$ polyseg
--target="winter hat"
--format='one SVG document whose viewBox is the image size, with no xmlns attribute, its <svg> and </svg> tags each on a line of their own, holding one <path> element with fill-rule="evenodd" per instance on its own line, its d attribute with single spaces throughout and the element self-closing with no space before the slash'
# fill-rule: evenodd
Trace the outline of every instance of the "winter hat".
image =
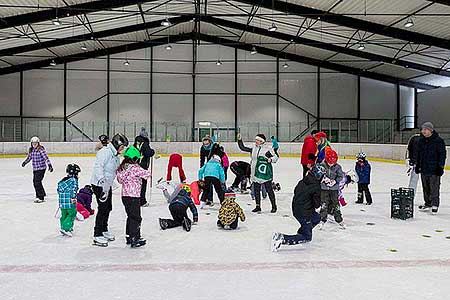
<svg viewBox="0 0 450 300">
<path fill-rule="evenodd" d="M 219 163 L 221 163 L 221 158 L 217 155 L 213 155 L 211 160 L 213 160 Z"/>
<path fill-rule="evenodd" d="M 141 127 L 141 129 L 139 135 L 140 136 L 147 138 L 149 137 L 147 136 L 149 136 L 147 131 L 146 131 L 145 127 Z"/>
<path fill-rule="evenodd" d="M 325 139 L 327 138 L 327 134 L 324 132 L 319 132 L 315 134 L 314 133 L 314 138 L 317 142 L 318 141 L 322 138 L 326 138 Z"/>
<path fill-rule="evenodd" d="M 236 193 L 225 193 L 224 198 L 225 200 L 230 199 L 234 201 L 236 200 Z"/>
<path fill-rule="evenodd" d="M 266 142 L 266 138 L 264 134 L 257 134 L 255 138 L 255 140 L 258 140 L 264 143 Z"/>
<path fill-rule="evenodd" d="M 326 151 L 325 156 L 325 161 L 329 164 L 336 164 L 338 160 L 338 156 L 335 150 L 329 149 L 331 150 Z"/>
<path fill-rule="evenodd" d="M 422 124 L 421 129 L 427 129 L 431 131 L 434 131 L 434 125 L 430 122 L 426 122 Z"/>
</svg>

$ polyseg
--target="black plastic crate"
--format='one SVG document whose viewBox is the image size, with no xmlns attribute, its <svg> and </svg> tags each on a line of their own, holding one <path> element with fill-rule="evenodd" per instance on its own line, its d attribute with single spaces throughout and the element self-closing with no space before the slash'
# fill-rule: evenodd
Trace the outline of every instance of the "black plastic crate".
<svg viewBox="0 0 450 300">
<path fill-rule="evenodd" d="M 391 218 L 406 220 L 406 219 L 413 218 L 414 210 L 414 189 L 408 188 L 401 188 L 399 189 L 391 189 Z"/>
</svg>

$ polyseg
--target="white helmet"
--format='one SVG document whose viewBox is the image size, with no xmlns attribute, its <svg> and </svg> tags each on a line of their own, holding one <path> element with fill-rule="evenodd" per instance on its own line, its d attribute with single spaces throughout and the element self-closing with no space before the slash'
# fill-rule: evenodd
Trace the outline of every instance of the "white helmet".
<svg viewBox="0 0 450 300">
<path fill-rule="evenodd" d="M 40 143 L 40 139 L 36 136 L 35 136 L 31 138 L 30 142 L 33 143 Z"/>
<path fill-rule="evenodd" d="M 215 162 L 221 163 L 221 159 L 220 156 L 216 155 L 213 155 L 212 158 L 212 160 L 217 161 Z"/>
</svg>

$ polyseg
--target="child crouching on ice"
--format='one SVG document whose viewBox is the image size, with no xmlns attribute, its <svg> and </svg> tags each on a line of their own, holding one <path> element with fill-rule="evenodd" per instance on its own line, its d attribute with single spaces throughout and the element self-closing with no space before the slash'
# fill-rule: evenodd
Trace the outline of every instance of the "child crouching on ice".
<svg viewBox="0 0 450 300">
<path fill-rule="evenodd" d="M 133 146 L 129 146 L 124 153 L 124 159 L 118 169 L 117 176 L 117 180 L 122 186 L 122 201 L 127 214 L 126 229 L 126 243 L 131 245 L 132 248 L 140 247 L 146 245 L 146 240 L 142 238 L 140 230 L 142 221 L 141 214 L 140 195 L 142 183 L 142 179 L 147 179 L 151 177 L 151 172 L 142 168 L 139 164 L 139 162 L 141 155 L 138 149 Z"/>
<path fill-rule="evenodd" d="M 225 199 L 219 211 L 217 226 L 224 229 L 237 229 L 238 225 L 238 219 L 240 218 L 243 223 L 245 220 L 245 215 L 241 207 L 235 201 L 236 197 L 236 193 L 225 193 Z"/>
<path fill-rule="evenodd" d="M 185 184 L 181 184 L 177 185 L 167 182 L 163 182 L 165 183 L 158 184 L 157 188 L 162 189 L 163 193 L 169 204 L 169 210 L 171 214 L 173 219 L 165 219 L 159 218 L 159 223 L 162 230 L 182 226 L 188 233 L 191 229 L 192 222 L 189 218 L 187 214 L 188 207 L 192 211 L 194 225 L 198 222 L 198 212 L 196 207 L 194 203 L 191 198 L 191 189 L 189 185 Z M 172 193 L 167 192 L 169 187 L 173 189 Z"/>
<path fill-rule="evenodd" d="M 75 164 L 69 164 L 66 169 L 67 176 L 62 179 L 58 184 L 57 190 L 59 199 L 59 207 L 61 211 L 60 224 L 60 233 L 66 236 L 72 237 L 73 227 L 77 212 L 76 207 L 76 197 L 78 189 L 78 175 L 81 170 L 79 166 Z"/>
<path fill-rule="evenodd" d="M 320 221 L 320 216 L 316 211 L 317 208 L 321 207 L 321 200 L 320 196 L 321 192 L 321 182 L 326 170 L 321 164 L 316 164 L 309 170 L 307 174 L 297 185 L 294 191 L 294 195 L 292 203 L 292 208 L 293 214 L 301 226 L 295 235 L 288 235 L 276 232 L 272 237 L 272 251 L 275 252 L 279 249 L 281 245 L 297 245 L 295 244 L 310 242 L 312 239 L 312 230 Z"/>
<path fill-rule="evenodd" d="M 94 214 L 94 210 L 91 208 L 93 191 L 90 185 L 86 185 L 86 186 L 78 191 L 77 196 L 77 201 L 76 206 L 77 212 L 81 214 L 83 217 L 85 219 Z"/>
</svg>

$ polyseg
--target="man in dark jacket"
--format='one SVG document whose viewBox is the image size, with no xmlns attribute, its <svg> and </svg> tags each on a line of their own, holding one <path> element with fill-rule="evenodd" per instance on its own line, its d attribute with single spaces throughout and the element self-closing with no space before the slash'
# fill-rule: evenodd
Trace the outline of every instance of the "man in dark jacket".
<svg viewBox="0 0 450 300">
<path fill-rule="evenodd" d="M 432 208 L 432 213 L 436 214 L 438 211 L 440 199 L 440 181 L 444 171 L 446 156 L 446 148 L 443 139 L 439 137 L 438 133 L 434 129 L 432 122 L 425 122 L 420 129 L 423 136 L 418 142 L 417 163 L 415 170 L 417 174 L 421 174 L 421 178 L 424 197 L 424 205 L 420 205 L 418 209 L 425 210 Z"/>
<path fill-rule="evenodd" d="M 409 177 L 410 175 L 409 188 L 415 189 L 414 190 L 415 194 L 416 193 L 419 176 L 415 171 L 416 166 L 417 162 L 418 146 L 421 136 L 420 134 L 413 134 L 415 135 L 411 136 L 408 142 L 407 151 L 406 156 L 409 167 L 408 171 L 407 172 Z"/>
<path fill-rule="evenodd" d="M 281 244 L 286 245 L 292 245 L 309 242 L 312 240 L 312 230 L 320 221 L 320 214 L 315 211 L 321 206 L 321 182 L 326 172 L 325 168 L 317 163 L 297 185 L 294 191 L 294 195 L 292 203 L 292 208 L 293 214 L 301 226 L 295 235 L 289 235 L 278 233 L 274 233 L 272 237 L 272 251 L 277 251 Z"/>
<path fill-rule="evenodd" d="M 140 151 L 142 157 L 139 163 L 140 166 L 146 170 L 148 170 L 150 165 L 150 159 L 154 156 L 155 152 L 150 146 L 149 141 L 148 134 L 145 128 L 142 126 L 140 133 L 135 139 L 134 143 L 134 147 Z M 145 207 L 150 206 L 146 199 L 147 180 L 142 179 L 142 183 L 140 201 L 141 206 Z"/>
</svg>

